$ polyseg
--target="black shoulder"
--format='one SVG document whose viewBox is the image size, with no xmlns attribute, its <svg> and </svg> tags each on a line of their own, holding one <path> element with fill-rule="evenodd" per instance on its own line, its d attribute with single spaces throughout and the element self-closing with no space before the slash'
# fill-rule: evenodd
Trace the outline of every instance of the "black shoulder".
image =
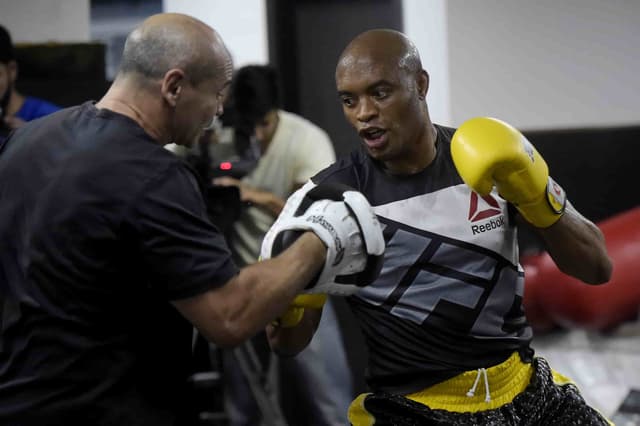
<svg viewBox="0 0 640 426">
<path fill-rule="evenodd" d="M 438 133 L 438 134 L 443 136 L 444 140 L 450 142 L 453 136 L 453 135 L 457 129 L 455 128 L 439 125 L 434 123 L 434 125 Z"/>
<path fill-rule="evenodd" d="M 311 179 L 315 184 L 326 183 L 340 183 L 348 185 L 361 191 L 363 182 L 363 178 L 366 174 L 366 169 L 369 165 L 368 156 L 361 149 L 357 149 L 345 156 L 338 158 L 336 162 L 316 174 Z"/>
</svg>

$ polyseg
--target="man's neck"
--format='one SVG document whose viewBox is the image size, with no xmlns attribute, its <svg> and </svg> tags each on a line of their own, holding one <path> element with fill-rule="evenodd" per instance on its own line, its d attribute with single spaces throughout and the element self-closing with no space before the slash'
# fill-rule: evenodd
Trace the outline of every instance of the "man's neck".
<svg viewBox="0 0 640 426">
<path fill-rule="evenodd" d="M 164 121 L 157 119 L 162 116 L 161 108 L 149 97 L 140 93 L 142 89 L 138 87 L 134 88 L 126 84 L 120 84 L 114 83 L 102 99 L 96 103 L 96 107 L 100 109 L 107 109 L 126 116 L 130 118 L 140 125 L 147 134 L 163 145 L 170 142 L 167 130 L 160 124 Z"/>
<path fill-rule="evenodd" d="M 433 162 L 436 157 L 437 149 L 436 143 L 437 139 L 437 130 L 430 120 L 427 121 L 417 138 L 415 145 L 415 151 L 409 156 L 403 161 L 391 161 L 384 164 L 389 173 L 396 175 L 410 175 L 415 174 L 425 169 Z"/>
</svg>

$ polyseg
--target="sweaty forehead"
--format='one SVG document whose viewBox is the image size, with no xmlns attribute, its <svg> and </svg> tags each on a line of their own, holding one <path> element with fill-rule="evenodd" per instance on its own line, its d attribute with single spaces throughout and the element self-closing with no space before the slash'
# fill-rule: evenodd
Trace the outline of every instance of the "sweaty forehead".
<svg viewBox="0 0 640 426">
<path fill-rule="evenodd" d="M 383 80 L 392 82 L 398 80 L 402 71 L 400 67 L 397 59 L 390 56 L 370 54 L 354 54 L 350 53 L 343 56 L 337 65 L 335 77 L 338 90 L 346 90 L 355 85 L 368 85 Z"/>
<path fill-rule="evenodd" d="M 347 48 L 340 57 L 339 65 L 343 64 L 347 65 L 359 62 L 386 64 L 398 64 L 402 53 L 397 46 L 386 43 L 377 44 L 371 43 L 354 43 Z"/>
</svg>

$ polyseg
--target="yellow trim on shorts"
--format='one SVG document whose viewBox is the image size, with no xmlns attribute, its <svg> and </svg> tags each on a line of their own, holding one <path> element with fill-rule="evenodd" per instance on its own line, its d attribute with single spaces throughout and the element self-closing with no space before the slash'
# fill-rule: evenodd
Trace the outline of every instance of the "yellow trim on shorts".
<svg viewBox="0 0 640 426">
<path fill-rule="evenodd" d="M 534 372 L 533 364 L 523 362 L 518 353 L 513 353 L 507 360 L 500 364 L 486 369 L 487 377 L 489 383 L 490 401 L 485 401 L 486 395 L 485 391 L 484 376 L 480 377 L 473 396 L 467 396 L 467 392 L 472 388 L 478 374 L 477 370 L 467 371 L 450 379 L 404 397 L 427 406 L 432 409 L 441 409 L 456 413 L 485 411 L 498 408 L 512 402 L 516 396 L 524 392 L 529 383 Z M 369 393 L 362 393 L 350 404 L 348 412 L 348 418 L 352 426 L 375 426 L 375 418 L 365 409 L 364 402 Z M 552 369 L 553 382 L 557 385 L 575 384 L 571 379 Z M 610 420 L 603 416 L 611 426 L 616 426 Z"/>
<path fill-rule="evenodd" d="M 450 379 L 404 397 L 427 406 L 432 409 L 441 409 L 456 413 L 469 412 L 476 412 L 498 408 L 513 401 L 516 396 L 524 391 L 529 383 L 534 370 L 532 364 L 523 362 L 518 353 L 513 353 L 507 360 L 500 364 L 486 369 L 489 388 L 490 401 L 485 401 L 486 391 L 484 380 L 484 375 L 481 375 L 473 396 L 467 396 L 467 392 L 472 388 L 478 374 L 478 370 L 467 371 Z"/>
<path fill-rule="evenodd" d="M 348 412 L 348 418 L 351 425 L 356 426 L 373 426 L 375 423 L 375 418 L 368 412 L 364 406 L 364 401 L 370 393 L 363 393 L 353 400 L 349 407 Z"/>
<path fill-rule="evenodd" d="M 576 384 L 571 379 L 556 371 L 552 369 L 552 375 L 553 381 L 555 384 L 560 386 L 568 384 Z"/>
</svg>

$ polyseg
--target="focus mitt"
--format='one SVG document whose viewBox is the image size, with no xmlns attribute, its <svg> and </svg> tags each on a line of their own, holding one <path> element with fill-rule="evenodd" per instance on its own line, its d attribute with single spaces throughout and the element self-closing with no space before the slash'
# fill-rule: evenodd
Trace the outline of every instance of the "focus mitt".
<svg viewBox="0 0 640 426">
<path fill-rule="evenodd" d="M 327 254 L 324 266 L 316 277 L 306 288 L 305 293 L 324 293 L 344 296 L 352 294 L 361 287 L 370 284 L 380 273 L 385 244 L 381 228 L 376 216 L 366 198 L 359 192 L 345 185 L 337 184 L 326 184 L 316 185 L 310 181 L 289 197 L 280 215 L 265 236 L 261 249 L 261 259 L 267 259 L 276 256 L 287 248 L 305 231 L 312 231 L 327 245 Z"/>
</svg>

